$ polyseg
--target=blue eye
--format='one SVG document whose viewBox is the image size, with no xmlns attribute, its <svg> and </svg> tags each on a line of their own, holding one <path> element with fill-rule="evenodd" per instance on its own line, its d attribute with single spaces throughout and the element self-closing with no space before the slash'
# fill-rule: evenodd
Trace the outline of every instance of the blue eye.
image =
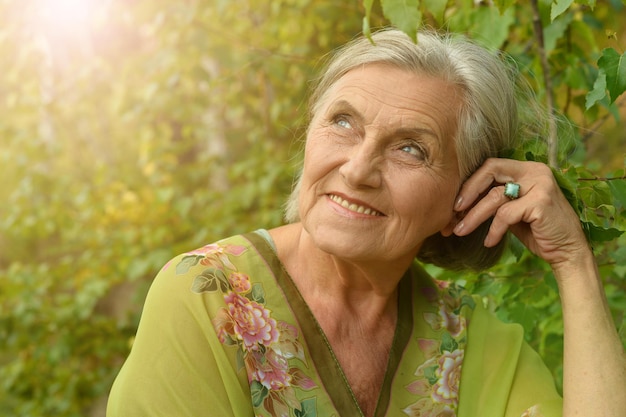
<svg viewBox="0 0 626 417">
<path fill-rule="evenodd" d="M 343 128 L 349 129 L 353 127 L 351 125 L 346 119 L 342 118 L 338 118 L 336 121 L 336 124 Z"/>
<path fill-rule="evenodd" d="M 400 148 L 403 152 L 405 152 L 416 157 L 422 158 L 424 157 L 424 153 L 421 147 L 419 147 L 415 145 L 405 145 Z"/>
</svg>

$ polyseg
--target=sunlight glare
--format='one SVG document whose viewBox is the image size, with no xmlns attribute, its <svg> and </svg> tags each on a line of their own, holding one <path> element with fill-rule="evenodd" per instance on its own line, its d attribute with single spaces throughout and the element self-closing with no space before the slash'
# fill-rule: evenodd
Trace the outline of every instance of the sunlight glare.
<svg viewBox="0 0 626 417">
<path fill-rule="evenodd" d="M 93 8 L 93 0 L 38 0 L 39 6 L 39 13 L 43 24 L 51 30 L 69 32 L 81 31 L 87 26 L 92 16 Z"/>
</svg>

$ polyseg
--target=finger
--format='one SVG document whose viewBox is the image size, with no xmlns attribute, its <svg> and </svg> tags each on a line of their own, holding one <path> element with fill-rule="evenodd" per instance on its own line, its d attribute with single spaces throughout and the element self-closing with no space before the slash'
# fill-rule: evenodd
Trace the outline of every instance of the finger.
<svg viewBox="0 0 626 417">
<path fill-rule="evenodd" d="M 495 214 L 484 242 L 484 247 L 492 247 L 498 244 L 504 237 L 508 230 L 520 225 L 528 226 L 528 224 L 524 222 L 525 217 L 527 217 L 527 206 L 517 201 L 512 201 L 499 207 Z"/>
<path fill-rule="evenodd" d="M 465 213 L 465 215 L 456 226 L 454 230 L 454 233 L 459 236 L 463 236 L 472 232 L 483 223 L 495 215 L 499 208 L 512 200 L 504 195 L 504 186 L 497 186 L 491 188 L 485 195 L 476 202 L 474 206 Z"/>
<path fill-rule="evenodd" d="M 508 182 L 515 182 L 516 178 L 521 178 L 524 174 L 528 172 L 528 166 L 529 162 L 524 162 L 498 158 L 492 158 L 485 161 L 481 167 L 469 178 L 464 183 L 459 193 L 455 206 L 455 211 L 462 211 L 472 206 L 491 187 L 495 184 L 504 184 Z"/>
</svg>

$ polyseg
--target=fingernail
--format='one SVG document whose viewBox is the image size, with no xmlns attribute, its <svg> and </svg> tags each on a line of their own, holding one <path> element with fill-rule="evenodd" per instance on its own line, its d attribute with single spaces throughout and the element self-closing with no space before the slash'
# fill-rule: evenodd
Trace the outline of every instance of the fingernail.
<svg viewBox="0 0 626 417">
<path fill-rule="evenodd" d="M 456 201 L 454 208 L 457 210 L 460 208 L 463 201 L 463 197 L 461 196 L 459 196 Z"/>
<path fill-rule="evenodd" d="M 464 222 L 462 221 L 456 225 L 454 229 L 454 233 L 458 235 L 460 233 L 464 226 Z"/>
</svg>

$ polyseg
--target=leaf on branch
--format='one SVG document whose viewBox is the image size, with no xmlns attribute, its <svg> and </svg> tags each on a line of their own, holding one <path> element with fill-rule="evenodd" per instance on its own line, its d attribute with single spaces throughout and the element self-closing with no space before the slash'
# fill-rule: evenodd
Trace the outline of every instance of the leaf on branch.
<svg viewBox="0 0 626 417">
<path fill-rule="evenodd" d="M 625 232 L 615 228 L 604 228 L 597 226 L 590 222 L 582 222 L 583 228 L 588 237 L 590 241 L 595 242 L 607 242 L 617 238 Z"/>
<path fill-rule="evenodd" d="M 614 48 L 607 48 L 603 50 L 602 56 L 598 60 L 598 65 L 606 74 L 606 83 L 610 98 L 611 105 L 626 89 L 626 53 L 620 55 Z"/>
<path fill-rule="evenodd" d="M 594 9 L 596 4 L 596 0 L 587 0 L 587 4 L 590 8 L 592 10 Z"/>
<path fill-rule="evenodd" d="M 371 11 L 373 4 L 373 0 L 363 0 L 363 5 L 365 9 L 365 15 L 363 19 L 362 29 L 364 36 L 366 36 L 371 42 L 371 29 L 370 25 Z"/>
<path fill-rule="evenodd" d="M 368 18 L 367 17 L 363 17 L 362 30 L 364 36 L 371 41 L 372 41 L 371 33 L 370 22 Z"/>
<path fill-rule="evenodd" d="M 573 4 L 574 0 L 557 0 L 552 4 L 551 11 L 551 15 L 550 17 L 552 21 L 557 17 L 563 13 Z"/>
<path fill-rule="evenodd" d="M 599 71 L 592 90 L 587 93 L 586 98 L 586 110 L 590 109 L 594 105 L 599 101 L 603 100 L 606 96 L 606 74 L 602 67 Z"/>
<path fill-rule="evenodd" d="M 618 179 L 613 181 L 609 181 L 609 187 L 611 191 L 612 195 L 617 202 L 624 208 L 626 207 L 626 179 Z"/>
<path fill-rule="evenodd" d="M 444 14 L 447 6 L 448 0 L 422 0 L 421 5 L 422 3 L 423 10 L 427 10 L 437 21 L 442 22 L 444 21 Z"/>
<path fill-rule="evenodd" d="M 515 0 L 495 0 L 494 2 L 498 8 L 500 12 L 500 14 L 502 14 L 511 7 L 515 4 Z"/>
<path fill-rule="evenodd" d="M 472 16 L 471 20 L 473 20 L 472 35 L 475 39 L 479 40 L 485 45 L 492 48 L 500 48 L 507 38 L 510 32 L 510 27 L 515 21 L 515 14 L 512 8 L 501 14 L 494 7 L 481 7 Z"/>
<path fill-rule="evenodd" d="M 416 41 L 417 33 L 417 29 L 421 22 L 421 13 L 419 9 L 419 0 L 381 0 L 381 3 L 384 16 L 396 27 L 404 32 Z"/>
<path fill-rule="evenodd" d="M 566 15 L 559 19 L 553 20 L 551 24 L 544 28 L 544 48 L 547 54 L 551 53 L 556 47 L 557 41 L 565 36 L 566 32 L 570 26 L 573 20 L 573 15 Z"/>
<path fill-rule="evenodd" d="M 576 213 L 580 216 L 581 210 L 580 202 L 577 196 L 576 187 L 573 182 L 566 177 L 561 171 L 556 169 L 552 169 L 552 172 L 562 192 Z"/>
</svg>

